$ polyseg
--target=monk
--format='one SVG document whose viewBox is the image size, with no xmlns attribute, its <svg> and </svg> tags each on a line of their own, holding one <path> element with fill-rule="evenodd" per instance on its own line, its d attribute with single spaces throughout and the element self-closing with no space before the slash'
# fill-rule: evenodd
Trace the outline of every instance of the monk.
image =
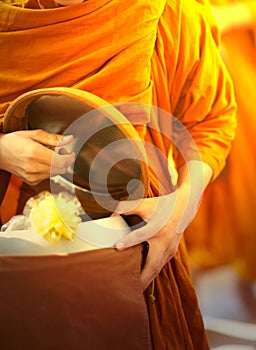
<svg viewBox="0 0 256 350">
<path fill-rule="evenodd" d="M 255 221 L 256 199 L 255 172 L 256 159 L 255 136 L 256 129 L 255 116 L 256 101 L 255 86 L 256 78 L 255 59 L 256 55 L 255 44 L 256 1 L 212 1 L 212 10 L 221 34 L 221 53 L 228 68 L 235 88 L 236 101 L 238 105 L 237 114 L 238 127 L 235 140 L 226 165 L 220 177 L 209 186 L 204 197 L 197 217 L 188 230 L 200 232 L 199 236 L 187 234 L 191 257 L 196 265 L 202 267 L 211 267 L 231 263 L 243 281 L 249 284 L 255 282 L 256 278 L 255 264 L 256 250 Z"/>
<path fill-rule="evenodd" d="M 148 197 L 136 203 L 127 201 L 120 202 L 116 211 L 124 215 L 137 214 L 148 224 L 137 229 L 117 244 L 117 249 L 123 250 L 147 240 L 149 247 L 146 260 L 141 275 L 141 287 L 145 294 L 149 316 L 151 349 L 209 349 L 195 291 L 190 276 L 189 265 L 183 233 L 195 216 L 203 193 L 209 182 L 217 177 L 224 166 L 234 136 L 236 107 L 231 80 L 220 56 L 207 19 L 208 11 L 204 4 L 194 0 L 173 2 L 168 0 L 152 1 L 129 1 L 90 0 L 79 3 L 75 1 L 30 0 L 22 3 L 5 1 L 0 1 L 0 41 L 2 56 L 0 71 L 0 111 L 3 115 L 10 103 L 21 94 L 37 88 L 63 86 L 92 92 L 110 103 L 120 106 L 120 110 L 134 121 L 135 127 L 146 144 L 152 145 L 168 158 L 168 162 L 161 162 L 153 156 L 150 171 L 150 188 Z M 47 145 L 56 146 L 61 139 L 64 146 L 71 139 L 62 139 L 60 135 L 50 135 L 42 131 L 29 130 L 0 135 L 0 162 L 2 171 L 10 172 L 28 185 L 34 185 L 49 176 L 52 154 Z M 167 129 L 169 134 L 175 133 L 182 125 L 193 141 L 184 146 L 182 140 L 176 144 L 174 140 L 164 134 Z M 60 155 L 54 173 L 63 173 L 74 160 L 74 154 Z M 122 103 L 133 103 L 153 108 L 138 113 L 122 107 Z M 154 178 L 160 172 L 165 188 L 160 191 Z M 176 119 L 160 117 L 166 113 Z"/>
</svg>

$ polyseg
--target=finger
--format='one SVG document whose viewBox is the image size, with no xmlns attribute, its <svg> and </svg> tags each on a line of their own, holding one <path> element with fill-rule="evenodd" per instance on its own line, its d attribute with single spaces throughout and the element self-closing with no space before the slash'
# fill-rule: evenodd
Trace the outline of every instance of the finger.
<svg viewBox="0 0 256 350">
<path fill-rule="evenodd" d="M 64 174 L 67 172 L 67 167 L 61 168 L 50 167 L 49 165 L 41 164 L 40 163 L 33 167 L 29 166 L 21 167 L 16 167 L 14 174 L 19 177 L 23 179 L 22 180 L 30 185 L 34 185 L 39 183 L 43 180 L 55 175 Z"/>
<path fill-rule="evenodd" d="M 34 159 L 38 162 L 42 164 L 48 165 L 49 167 L 51 166 L 54 168 L 62 169 L 67 167 L 75 161 L 75 153 L 73 152 L 69 154 L 61 155 L 46 147 L 40 144 L 37 144 L 34 149 L 34 153 L 33 155 Z"/>
<path fill-rule="evenodd" d="M 38 142 L 42 144 L 47 146 L 51 146 L 55 147 L 56 146 L 60 146 L 65 145 L 69 143 L 73 140 L 73 136 L 72 135 L 68 135 L 64 136 L 59 134 L 52 134 L 40 129 L 36 129 L 38 130 L 31 130 L 27 132 L 29 132 L 28 136 L 30 135 L 33 140 Z"/>
<path fill-rule="evenodd" d="M 139 216 L 145 221 L 147 221 L 152 215 L 156 207 L 157 201 L 158 203 L 158 198 L 156 197 L 154 198 L 143 198 L 136 200 L 128 201 L 130 200 L 124 201 L 120 201 L 117 206 L 115 210 L 115 212 L 119 214 L 128 215 L 135 214 Z"/>
<path fill-rule="evenodd" d="M 48 178 L 49 176 L 52 177 L 58 175 L 62 175 L 66 173 L 68 168 L 69 167 L 60 168 L 56 168 L 52 167 L 50 171 L 50 176 L 48 173 Z"/>
<path fill-rule="evenodd" d="M 58 150 L 58 154 L 62 155 L 66 155 L 69 154 L 67 150 L 65 148 L 61 148 Z"/>
<path fill-rule="evenodd" d="M 136 245 L 148 240 L 150 238 L 154 236 L 159 231 L 158 227 L 160 226 L 156 225 L 153 221 L 147 223 L 142 227 L 133 231 L 129 234 L 117 242 L 115 246 L 117 250 L 122 250 L 129 247 Z"/>
<path fill-rule="evenodd" d="M 140 278 L 142 291 L 144 291 L 148 288 L 150 284 L 157 275 L 153 272 L 154 270 L 148 266 L 145 265 L 141 273 L 141 274 Z"/>
<path fill-rule="evenodd" d="M 64 135 L 66 136 L 62 136 L 60 142 L 59 141 L 58 146 L 62 146 L 66 145 L 70 143 L 74 140 L 74 136 L 72 135 Z"/>
<path fill-rule="evenodd" d="M 41 173 L 40 172 L 34 173 L 25 173 L 22 171 L 17 175 L 21 180 L 26 183 L 30 186 L 35 186 L 37 185 L 44 180 L 48 178 L 49 178 L 49 170 L 48 173 L 44 171 Z"/>
<path fill-rule="evenodd" d="M 74 163 L 75 159 L 75 153 L 73 152 L 69 154 L 58 155 L 60 154 L 54 153 L 51 166 L 53 170 L 55 168 L 60 169 L 64 169 L 66 168 L 73 163 Z"/>
</svg>

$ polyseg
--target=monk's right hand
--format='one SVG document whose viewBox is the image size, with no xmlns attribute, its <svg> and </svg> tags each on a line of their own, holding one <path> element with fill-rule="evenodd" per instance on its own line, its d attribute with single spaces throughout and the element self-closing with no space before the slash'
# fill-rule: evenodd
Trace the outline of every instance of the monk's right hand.
<svg viewBox="0 0 256 350">
<path fill-rule="evenodd" d="M 0 169 L 7 171 L 17 176 L 29 185 L 34 186 L 53 175 L 64 174 L 67 170 L 68 166 L 72 164 L 75 160 L 75 152 L 70 153 L 66 152 L 64 146 L 70 144 L 73 140 L 73 136 L 71 135 L 66 136 L 48 133 L 42 130 L 26 130 L 24 131 L 18 131 L 6 134 L 0 134 Z M 61 150 L 58 154 L 53 150 L 57 145 Z"/>
</svg>

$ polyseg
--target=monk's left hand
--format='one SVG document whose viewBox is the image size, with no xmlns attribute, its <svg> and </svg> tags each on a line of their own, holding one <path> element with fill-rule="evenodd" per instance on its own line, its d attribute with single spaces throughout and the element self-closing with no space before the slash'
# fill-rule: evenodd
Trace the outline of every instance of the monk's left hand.
<svg viewBox="0 0 256 350">
<path fill-rule="evenodd" d="M 131 201 L 119 202 L 116 212 L 126 215 L 135 214 L 140 216 L 146 223 L 143 227 L 136 229 L 117 243 L 116 248 L 120 250 L 133 246 L 146 241 L 149 243 L 149 250 L 145 264 L 141 274 L 141 286 L 144 291 L 153 279 L 157 276 L 163 267 L 177 252 L 182 235 L 184 231 L 193 219 L 198 209 L 199 198 L 190 195 L 186 189 L 181 188 L 172 193 L 163 196 L 143 199 L 139 201 Z"/>
</svg>

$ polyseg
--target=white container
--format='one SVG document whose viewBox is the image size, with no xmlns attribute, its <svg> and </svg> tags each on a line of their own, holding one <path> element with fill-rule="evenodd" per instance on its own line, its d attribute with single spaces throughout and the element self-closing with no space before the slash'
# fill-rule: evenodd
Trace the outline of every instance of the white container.
<svg viewBox="0 0 256 350">
<path fill-rule="evenodd" d="M 83 222 L 78 225 L 78 230 L 75 236 L 72 240 L 66 240 L 62 238 L 58 241 L 47 240 L 31 230 L 21 230 L 0 232 L 0 255 L 63 255 L 96 249 L 111 247 L 114 247 L 115 243 L 131 232 L 130 228 L 122 217 L 117 215 L 111 217 Z"/>
</svg>

